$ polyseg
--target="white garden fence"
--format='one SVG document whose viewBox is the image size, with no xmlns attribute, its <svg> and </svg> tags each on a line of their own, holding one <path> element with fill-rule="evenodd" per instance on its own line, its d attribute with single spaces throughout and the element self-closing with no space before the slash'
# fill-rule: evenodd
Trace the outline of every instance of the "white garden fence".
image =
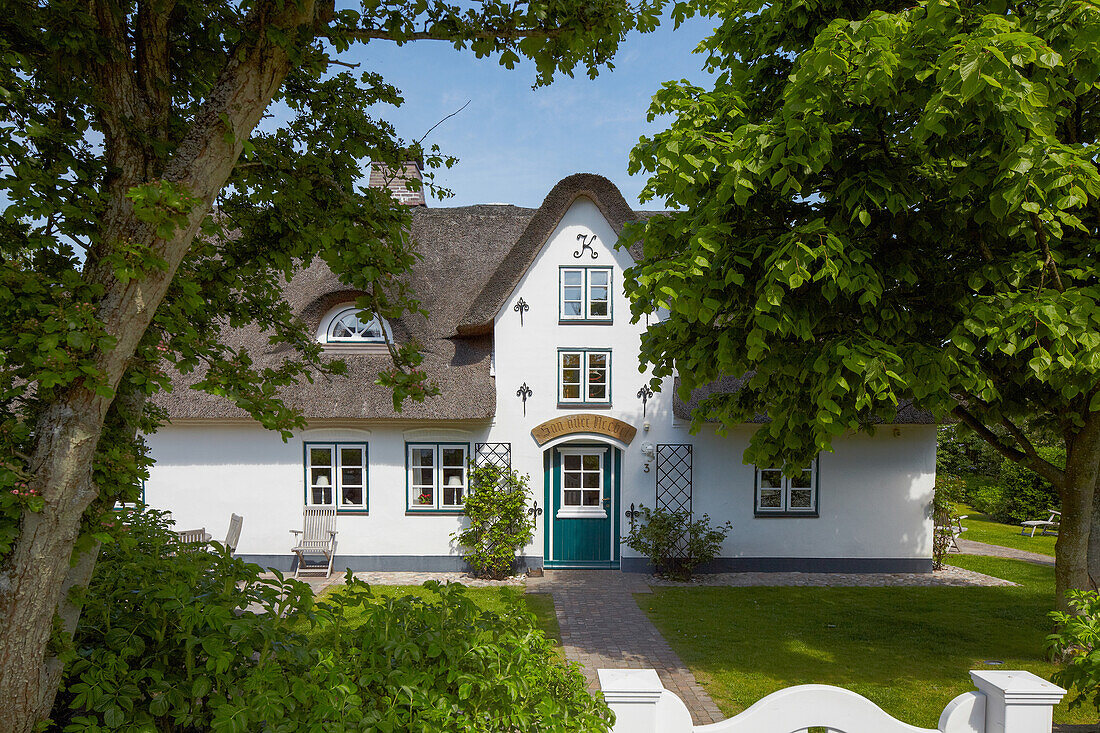
<svg viewBox="0 0 1100 733">
<path fill-rule="evenodd" d="M 803 685 L 784 689 L 767 696 L 733 718 L 717 723 L 695 726 L 685 705 L 677 695 L 663 688 L 655 670 L 601 669 L 598 673 L 604 698 L 616 715 L 613 733 L 800 733 L 816 727 L 836 733 L 1051 733 L 1052 710 L 1066 693 L 1063 689 L 1029 672 L 986 670 L 969 672 L 977 690 L 960 695 L 950 702 L 940 717 L 937 729 L 919 728 L 894 719 L 869 700 L 849 690 L 825 685 Z"/>
</svg>

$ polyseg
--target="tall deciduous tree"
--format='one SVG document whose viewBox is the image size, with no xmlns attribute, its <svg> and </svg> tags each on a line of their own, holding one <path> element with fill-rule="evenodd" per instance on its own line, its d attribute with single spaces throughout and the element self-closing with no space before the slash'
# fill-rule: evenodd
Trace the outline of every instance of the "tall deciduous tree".
<svg viewBox="0 0 1100 733">
<path fill-rule="evenodd" d="M 1057 547 L 1057 594 L 1100 581 L 1100 512 L 1092 509 L 1100 457 L 1100 280 L 1098 274 L 1100 203 L 1097 145 L 1100 56 L 1100 8 L 1082 0 L 866 2 L 779 0 L 696 1 L 677 5 L 677 14 L 722 14 L 721 24 L 701 48 L 716 76 L 713 88 L 668 82 L 655 96 L 650 115 L 673 114 L 670 128 L 638 143 L 630 169 L 651 174 L 645 192 L 681 210 L 625 232 L 627 240 L 645 234 L 645 257 L 627 276 L 635 316 L 663 306 L 672 315 L 643 336 L 642 357 L 660 378 L 678 369 L 685 392 L 721 375 L 750 375 L 740 393 L 707 398 L 694 417 L 735 424 L 765 413 L 771 421 L 754 435 L 744 459 L 760 464 L 804 465 L 839 435 L 890 420 L 901 400 L 914 400 L 940 417 L 952 416 L 1009 457 L 1051 481 L 1061 493 L 1063 515 Z M 1043 460 L 1021 427 L 1025 418 L 1061 437 L 1068 455 L 1064 468 Z"/>
<path fill-rule="evenodd" d="M 79 613 L 67 593 L 90 577 L 103 510 L 133 494 L 146 463 L 141 436 L 161 420 L 145 398 L 168 384 L 164 369 L 205 370 L 199 388 L 231 399 L 268 427 L 287 431 L 303 423 L 278 399 L 278 388 L 318 373 L 340 373 L 342 364 L 325 360 L 276 287 L 298 267 L 321 257 L 353 288 L 364 292 L 359 306 L 390 319 L 417 305 L 399 278 L 415 257 L 403 229 L 408 216 L 388 195 L 359 185 L 368 159 L 399 168 L 409 149 L 389 124 L 366 113 L 375 103 L 400 103 L 399 92 L 370 70 L 354 73 L 337 57 L 354 43 L 441 40 L 512 68 L 523 56 L 534 61 L 538 85 L 581 67 L 593 76 L 611 60 L 624 33 L 654 28 L 661 0 L 556 0 L 484 1 L 477 5 L 395 0 L 364 0 L 359 10 L 337 9 L 331 0 L 12 0 L 0 18 L 0 186 L 6 205 L 0 228 L 0 702 L 3 731 L 30 731 L 49 711 L 62 666 L 56 653 Z M 233 350 L 221 338 L 224 330 L 246 326 L 264 328 L 274 343 L 292 346 L 281 367 L 258 369 L 246 351 Z M 393 351 L 397 366 L 380 378 L 395 390 L 395 402 L 428 394 L 414 347 Z M 276 100 L 289 109 L 289 122 L 256 126 Z M 428 166 L 449 162 L 430 150 Z"/>
</svg>

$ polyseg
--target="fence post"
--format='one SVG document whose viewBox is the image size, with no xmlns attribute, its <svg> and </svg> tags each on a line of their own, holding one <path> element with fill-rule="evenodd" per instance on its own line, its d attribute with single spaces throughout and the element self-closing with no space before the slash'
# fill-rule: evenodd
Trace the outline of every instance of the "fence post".
<svg viewBox="0 0 1100 733">
<path fill-rule="evenodd" d="M 972 670 L 970 674 L 975 685 L 986 697 L 986 733 L 1051 733 L 1053 708 L 1067 692 L 1063 689 L 1029 672 L 1024 671 Z"/>
<path fill-rule="evenodd" d="M 597 672 L 604 699 L 617 717 L 611 733 L 657 733 L 658 707 L 664 688 L 655 670 L 651 669 L 599 669 Z"/>
</svg>

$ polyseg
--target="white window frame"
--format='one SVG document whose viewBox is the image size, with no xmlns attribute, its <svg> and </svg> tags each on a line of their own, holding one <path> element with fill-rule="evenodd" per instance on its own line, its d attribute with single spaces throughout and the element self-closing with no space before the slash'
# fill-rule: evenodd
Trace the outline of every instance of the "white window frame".
<svg viewBox="0 0 1100 733">
<path fill-rule="evenodd" d="M 407 484 L 407 508 L 409 512 L 463 511 L 465 498 L 469 491 L 469 470 L 470 448 L 469 443 L 441 443 L 425 442 L 415 443 L 411 442 L 406 444 Z M 412 452 L 416 449 L 432 449 L 433 460 L 432 473 L 433 478 L 431 503 L 419 503 L 420 490 L 429 486 L 414 483 L 415 471 Z M 445 470 L 452 470 L 460 467 L 443 464 L 444 450 L 462 450 L 461 469 L 462 483 L 460 487 L 463 500 L 458 503 L 449 503 L 444 502 L 446 489 L 444 475 Z"/>
<path fill-rule="evenodd" d="M 803 474 L 808 472 L 810 476 L 810 487 L 804 487 L 792 486 L 792 479 L 782 474 L 782 469 L 768 466 L 764 467 L 755 466 L 755 485 L 754 508 L 756 516 L 818 516 L 818 461 L 814 460 L 809 467 L 803 469 Z M 779 472 L 781 477 L 781 486 L 776 489 L 770 487 L 766 490 L 780 490 L 780 507 L 762 507 L 762 493 L 765 489 L 762 485 L 762 475 L 763 471 L 772 472 Z M 810 507 L 790 507 L 790 495 L 792 490 L 798 491 L 805 490 L 810 490 Z"/>
<path fill-rule="evenodd" d="M 564 348 L 558 350 L 558 403 L 568 404 L 611 405 L 611 359 L 612 351 L 608 349 L 574 349 Z M 566 355 L 580 355 L 580 394 L 578 398 L 566 398 L 565 391 L 566 382 L 564 380 L 565 367 L 564 363 Z M 601 399 L 590 398 L 592 384 L 589 380 L 591 367 L 590 362 L 590 355 L 604 355 L 606 359 L 603 369 L 605 373 L 605 397 Z"/>
<path fill-rule="evenodd" d="M 306 442 L 304 446 L 305 496 L 305 505 L 309 507 L 323 507 L 336 508 L 338 512 L 367 512 L 369 507 L 368 444 L 364 442 Z M 327 450 L 329 454 L 328 470 L 329 474 L 329 502 L 320 503 L 314 502 L 314 489 L 319 487 L 313 481 L 313 468 L 322 468 L 321 464 L 313 464 L 313 450 Z M 343 468 L 358 468 L 361 472 L 361 485 L 348 485 L 347 488 L 362 488 L 362 501 L 358 503 L 345 503 L 344 498 Z M 360 464 L 344 464 L 342 451 L 346 450 L 359 450 Z"/>
<path fill-rule="evenodd" d="M 323 342 L 330 344 L 385 344 L 387 340 L 392 341 L 392 333 L 387 322 L 383 319 L 376 316 L 364 322 L 361 316 L 362 310 L 354 306 L 349 306 L 338 309 L 326 322 L 323 333 Z M 369 329 L 372 325 L 378 331 L 378 335 L 358 337 L 337 337 L 333 335 L 333 331 L 339 322 L 348 315 L 355 315 L 361 323 L 365 323 Z"/>
<path fill-rule="evenodd" d="M 613 319 L 613 266 L 560 266 L 559 271 L 559 320 L 563 322 L 593 322 L 610 323 Z M 593 301 L 592 294 L 593 284 L 590 275 L 592 271 L 607 272 L 607 315 L 593 315 L 591 311 Z M 565 294 L 565 281 L 567 272 L 581 273 L 581 313 L 577 315 L 567 314 L 565 310 L 566 299 Z M 568 302 L 576 302 L 574 299 Z"/>
<path fill-rule="evenodd" d="M 558 449 L 560 463 L 558 479 L 560 483 L 559 508 L 556 516 L 566 518 L 607 518 L 607 513 L 603 506 L 607 497 L 604 492 L 608 477 L 606 472 L 610 470 L 608 450 L 591 447 L 566 448 L 562 447 Z M 599 459 L 599 503 L 595 506 L 583 506 L 583 472 L 583 455 L 597 455 Z M 565 500 L 566 487 L 565 482 L 565 457 L 569 455 L 580 455 L 582 462 L 582 487 L 578 489 L 571 488 L 570 491 L 581 491 L 581 505 L 566 505 Z"/>
</svg>

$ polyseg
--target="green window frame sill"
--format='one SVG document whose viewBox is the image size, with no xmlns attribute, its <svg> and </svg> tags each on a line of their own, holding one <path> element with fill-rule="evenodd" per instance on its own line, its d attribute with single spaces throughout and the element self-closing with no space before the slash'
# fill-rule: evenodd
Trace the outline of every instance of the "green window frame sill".
<svg viewBox="0 0 1100 733">
<path fill-rule="evenodd" d="M 444 510 L 438 509 L 417 509 L 407 508 L 405 514 L 407 516 L 413 515 L 444 516 L 465 516 L 465 510 L 446 509 Z"/>
<path fill-rule="evenodd" d="M 819 518 L 819 514 L 817 511 L 809 512 L 792 512 L 788 511 L 778 512 L 762 512 L 758 510 L 754 512 L 755 518 Z"/>
</svg>

